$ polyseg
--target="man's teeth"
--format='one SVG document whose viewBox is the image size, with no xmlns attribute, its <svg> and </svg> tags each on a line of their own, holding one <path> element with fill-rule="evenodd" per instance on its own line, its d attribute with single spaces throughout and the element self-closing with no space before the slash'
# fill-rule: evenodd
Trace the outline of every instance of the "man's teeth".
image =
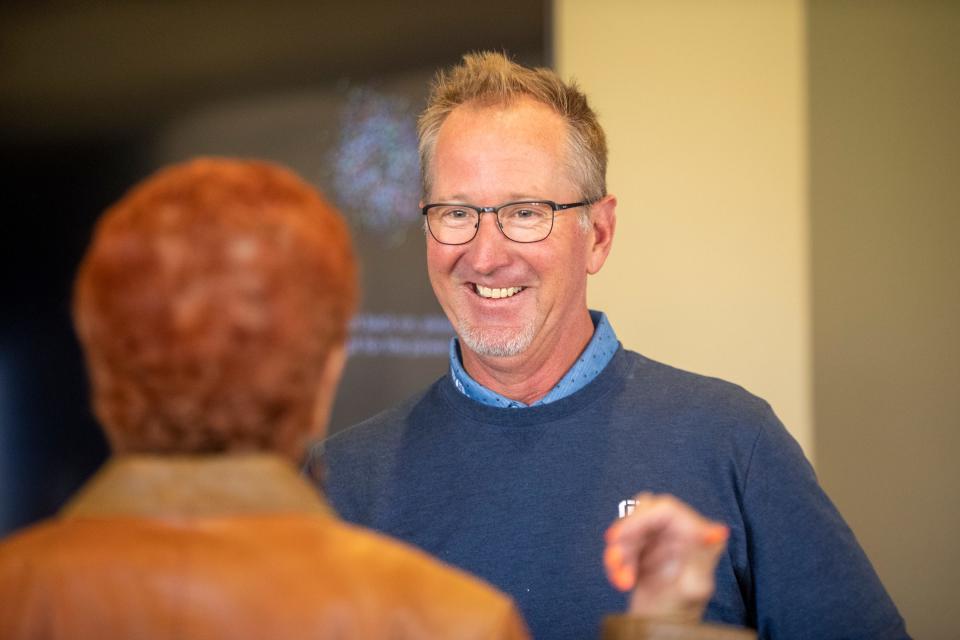
<svg viewBox="0 0 960 640">
<path fill-rule="evenodd" d="M 488 298 L 492 298 L 496 299 L 510 297 L 521 291 L 523 287 L 491 288 L 476 284 L 475 285 L 475 290 L 481 297 Z"/>
</svg>

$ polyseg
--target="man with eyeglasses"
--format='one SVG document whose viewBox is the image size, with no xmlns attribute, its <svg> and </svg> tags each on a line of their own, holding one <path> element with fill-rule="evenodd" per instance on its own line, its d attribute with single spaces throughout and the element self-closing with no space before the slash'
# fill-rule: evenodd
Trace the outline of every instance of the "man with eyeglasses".
<svg viewBox="0 0 960 640">
<path fill-rule="evenodd" d="M 616 199 L 605 190 L 606 148 L 604 134 L 583 93 L 547 69 L 526 69 L 495 53 L 466 55 L 462 64 L 439 75 L 419 124 L 428 271 L 435 294 L 458 334 L 450 349 L 450 373 L 404 404 L 338 434 L 315 449 L 312 461 L 325 468 L 325 488 L 343 517 L 402 538 L 499 586 L 517 599 L 536 638 L 595 638 L 602 615 L 622 611 L 629 590 L 629 611 L 650 620 L 708 621 L 752 627 L 768 638 L 905 638 L 903 622 L 853 535 L 820 487 L 802 452 L 764 402 L 732 384 L 674 369 L 622 348 L 606 315 L 586 308 L 587 277 L 602 268 L 614 236 Z"/>
</svg>

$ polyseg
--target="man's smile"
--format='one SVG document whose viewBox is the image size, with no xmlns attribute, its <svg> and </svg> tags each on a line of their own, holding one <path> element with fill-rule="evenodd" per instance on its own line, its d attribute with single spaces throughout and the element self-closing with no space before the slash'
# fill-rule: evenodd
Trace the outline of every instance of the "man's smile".
<svg viewBox="0 0 960 640">
<path fill-rule="evenodd" d="M 525 288 L 520 286 L 504 287 L 488 287 L 475 283 L 473 285 L 474 290 L 480 297 L 490 299 L 498 299 L 512 297 L 524 289 Z"/>
</svg>

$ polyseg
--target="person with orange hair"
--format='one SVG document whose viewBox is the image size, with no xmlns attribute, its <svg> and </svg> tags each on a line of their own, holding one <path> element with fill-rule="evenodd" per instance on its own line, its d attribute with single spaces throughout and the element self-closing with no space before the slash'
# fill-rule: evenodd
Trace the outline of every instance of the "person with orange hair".
<svg viewBox="0 0 960 640">
<path fill-rule="evenodd" d="M 308 440 L 324 433 L 344 361 L 347 328 L 357 300 L 356 265 L 348 231 L 341 217 L 318 193 L 286 169 L 262 162 L 204 158 L 162 170 L 132 190 L 102 217 L 76 277 L 73 313 L 91 379 L 94 409 L 115 455 L 56 518 L 17 533 L 0 545 L 0 638 L 32 638 L 526 638 L 526 629 L 511 601 L 494 589 L 409 547 L 339 521 L 296 468 Z"/>
</svg>

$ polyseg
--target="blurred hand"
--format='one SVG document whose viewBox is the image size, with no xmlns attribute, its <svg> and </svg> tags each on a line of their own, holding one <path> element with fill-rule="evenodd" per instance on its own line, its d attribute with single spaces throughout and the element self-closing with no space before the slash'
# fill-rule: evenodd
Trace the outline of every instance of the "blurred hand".
<svg viewBox="0 0 960 640">
<path fill-rule="evenodd" d="M 729 529 L 723 524 L 706 519 L 686 504 L 670 495 L 642 493 L 637 496 L 634 511 L 628 516 L 616 522 L 607 530 L 604 562 L 608 578 L 615 587 L 622 591 L 632 590 L 628 613 L 651 618 L 699 621 L 715 589 L 715 568 L 729 536 Z"/>
</svg>

